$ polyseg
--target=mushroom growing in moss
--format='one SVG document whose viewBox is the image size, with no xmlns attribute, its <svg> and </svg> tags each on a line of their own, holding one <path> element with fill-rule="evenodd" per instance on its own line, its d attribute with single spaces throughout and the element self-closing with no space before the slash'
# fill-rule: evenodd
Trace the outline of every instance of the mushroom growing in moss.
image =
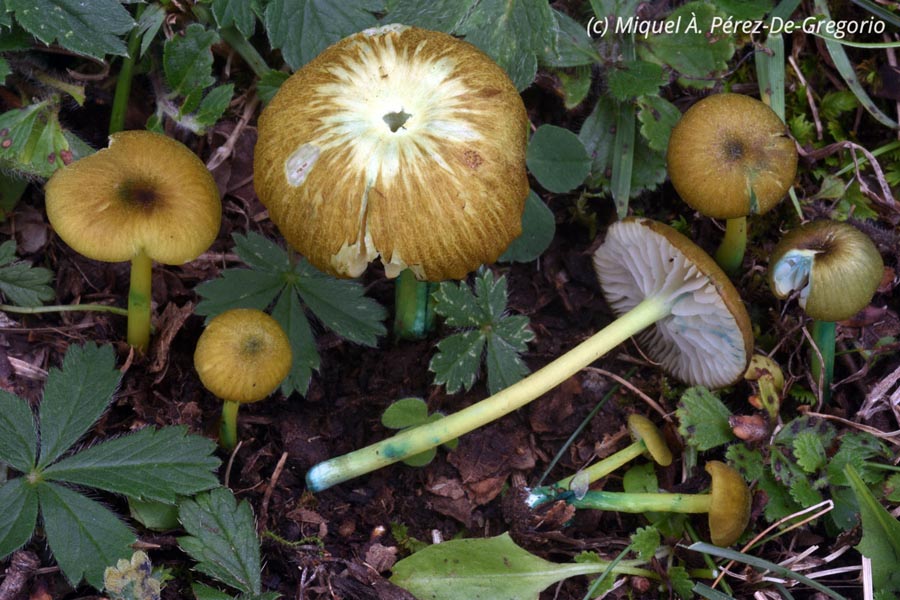
<svg viewBox="0 0 900 600">
<path fill-rule="evenodd" d="M 238 410 L 241 404 L 256 402 L 265 398 L 275 391 L 289 373 L 293 361 L 289 339 L 277 321 L 262 311 L 255 309 L 232 309 L 217 316 L 211 320 L 197 342 L 194 355 L 194 364 L 201 381 L 206 388 L 224 402 L 220 431 L 220 444 L 227 450 L 233 449 L 237 443 L 236 422 Z"/>
<path fill-rule="evenodd" d="M 828 220 L 821 220 L 807 223 L 787 233 L 775 247 L 770 261 L 769 280 L 772 291 L 779 298 L 784 298 L 795 292 L 799 292 L 798 303 L 812 319 L 811 334 L 823 360 L 813 351 L 810 357 L 813 379 L 820 386 L 823 400 L 829 399 L 833 371 L 835 336 L 835 322 L 850 318 L 869 304 L 883 276 L 883 261 L 875 245 L 869 237 L 848 223 Z"/>
<path fill-rule="evenodd" d="M 529 123 L 521 97 L 504 70 L 475 46 L 447 34 L 394 24 L 362 31 L 332 45 L 289 78 L 260 116 L 254 163 L 254 183 L 257 194 L 286 240 L 316 267 L 337 277 L 357 277 L 379 256 L 388 277 L 395 277 L 408 268 L 415 277 L 405 277 L 402 285 L 415 285 L 415 280 L 461 279 L 484 263 L 492 263 L 521 232 L 521 219 L 529 189 L 524 159 Z M 428 294 L 398 292 L 398 304 L 425 298 Z M 398 316 L 408 309 L 398 305 Z"/>
<path fill-rule="evenodd" d="M 307 484 L 313 490 L 321 490 L 445 443 L 520 408 L 553 388 L 633 335 L 638 335 L 648 355 L 674 376 L 690 384 L 719 387 L 733 383 L 743 375 L 749 361 L 753 341 L 750 319 L 736 290 L 716 263 L 690 240 L 667 225 L 647 219 L 627 219 L 610 226 L 604 243 L 596 252 L 594 258 L 597 274 L 609 304 L 620 317 L 605 328 L 538 371 L 484 400 L 434 422 L 413 428 L 367 447 L 315 465 L 307 474 Z"/>
<path fill-rule="evenodd" d="M 798 158 L 796 149 L 785 124 L 777 114 L 763 102 L 742 94 L 724 93 L 706 97 L 689 108 L 672 130 L 667 151 L 667 165 L 669 176 L 676 191 L 694 210 L 713 218 L 726 219 L 726 234 L 716 254 L 716 259 L 726 272 L 734 273 L 742 262 L 746 245 L 746 216 L 766 213 L 782 199 L 794 181 Z"/>
<path fill-rule="evenodd" d="M 46 209 L 50 222 L 60 238 L 79 253 L 91 259 L 109 262 L 132 261 L 128 305 L 128 343 L 140 351 L 146 350 L 150 334 L 151 293 L 151 269 L 153 261 L 171 265 L 179 265 L 195 259 L 212 244 L 220 228 L 221 206 L 218 189 L 211 175 L 201 160 L 181 143 L 165 136 L 147 131 L 126 131 L 111 135 L 108 147 L 56 171 L 46 184 Z"/>
</svg>

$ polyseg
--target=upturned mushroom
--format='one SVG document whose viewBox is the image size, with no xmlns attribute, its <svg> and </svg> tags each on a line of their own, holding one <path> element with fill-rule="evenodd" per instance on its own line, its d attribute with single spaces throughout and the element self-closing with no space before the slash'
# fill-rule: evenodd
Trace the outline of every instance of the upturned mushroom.
<svg viewBox="0 0 900 600">
<path fill-rule="evenodd" d="M 571 497 L 567 502 L 578 509 L 593 509 L 633 513 L 656 512 L 707 513 L 711 540 L 716 546 L 729 546 L 737 541 L 749 522 L 751 501 L 750 490 L 739 473 L 731 467 L 719 461 L 709 461 L 704 468 L 712 478 L 709 494 L 655 493 L 641 493 L 590 491 L 580 497 Z"/>
<path fill-rule="evenodd" d="M 237 414 L 241 404 L 252 403 L 264 399 L 274 392 L 289 373 L 293 361 L 289 339 L 277 321 L 262 311 L 255 309 L 232 309 L 212 318 L 198 340 L 194 355 L 194 365 L 202 383 L 209 391 L 224 402 L 220 430 L 220 444 L 227 450 L 233 449 L 237 442 Z"/>
<path fill-rule="evenodd" d="M 687 238 L 668 226 L 648 219 L 627 219 L 610 226 L 604 243 L 595 251 L 594 262 L 600 283 L 609 304 L 620 317 L 601 331 L 536 372 L 486 399 L 432 423 L 413 428 L 367 447 L 315 465 L 307 474 L 307 484 L 311 490 L 321 490 L 445 443 L 520 408 L 548 391 L 632 336 L 638 335 L 646 353 L 672 375 L 691 384 L 719 387 L 733 383 L 743 375 L 749 361 L 753 340 L 749 317 L 737 292 L 724 273 L 707 254 Z"/>
<path fill-rule="evenodd" d="M 713 218 L 726 219 L 726 233 L 715 255 L 717 261 L 726 272 L 733 273 L 740 267 L 745 251 L 747 239 L 747 217 L 767 212 L 781 201 L 794 181 L 798 158 L 796 149 L 785 124 L 777 114 L 763 102 L 742 94 L 724 93 L 706 97 L 690 107 L 672 130 L 667 152 L 667 168 L 673 186 L 685 202 L 700 213 Z"/>
<path fill-rule="evenodd" d="M 56 171 L 46 184 L 46 208 L 49 221 L 61 239 L 78 252 L 90 259 L 109 262 L 131 261 L 127 341 L 139 351 L 146 350 L 150 337 L 151 311 L 151 274 L 153 261 L 170 265 L 180 265 L 195 259 L 212 244 L 220 228 L 221 208 L 219 193 L 213 178 L 201 160 L 181 143 L 165 136 L 147 131 L 128 131 L 111 134 L 108 147 Z"/>
<path fill-rule="evenodd" d="M 798 291 L 798 303 L 813 320 L 810 330 L 813 341 L 822 358 L 813 350 L 810 356 L 813 379 L 820 386 L 823 402 L 830 397 L 833 370 L 836 322 L 850 318 L 869 304 L 883 276 L 884 268 L 883 261 L 875 245 L 869 237 L 848 223 L 829 220 L 820 220 L 807 223 L 787 233 L 775 247 L 770 261 L 769 274 L 770 287 L 777 298 L 785 298 Z"/>
</svg>

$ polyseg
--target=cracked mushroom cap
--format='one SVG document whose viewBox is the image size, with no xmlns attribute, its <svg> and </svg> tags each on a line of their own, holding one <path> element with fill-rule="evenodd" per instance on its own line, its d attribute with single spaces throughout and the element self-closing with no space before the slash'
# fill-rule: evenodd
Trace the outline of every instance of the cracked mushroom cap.
<svg viewBox="0 0 900 600">
<path fill-rule="evenodd" d="M 714 388 L 726 386 L 740 379 L 748 366 L 753 346 L 751 323 L 740 296 L 725 274 L 712 258 L 686 237 L 667 225 L 649 219 L 629 218 L 610 226 L 604 243 L 594 253 L 594 266 L 606 300 L 618 316 L 624 314 L 649 297 L 663 298 L 670 307 L 670 313 L 642 332 L 638 337 L 642 349 L 667 372 L 686 383 Z"/>
<path fill-rule="evenodd" d="M 735 543 L 746 528 L 749 522 L 751 503 L 751 497 L 750 490 L 740 474 L 730 466 L 720 461 L 710 461 L 705 464 L 705 469 L 712 478 L 710 493 L 711 498 L 708 516 L 711 540 L 715 545 L 725 547 Z"/>
<path fill-rule="evenodd" d="M 785 124 L 772 109 L 757 99 L 740 94 L 724 93 L 706 97 L 690 107 L 672 130 L 667 152 L 667 168 L 672 183 L 678 193 L 691 208 L 709 217 L 727 219 L 765 213 L 779 203 L 795 180 L 798 157 L 796 149 Z"/>
<path fill-rule="evenodd" d="M 142 251 L 153 260 L 166 264 L 178 265 L 191 261 L 209 248 L 219 231 L 221 219 L 221 202 L 216 184 L 202 161 L 183 144 L 166 136 L 148 131 L 124 131 L 110 135 L 109 146 L 55 172 L 45 186 L 47 215 L 55 231 L 71 247 L 84 256 L 95 260 L 115 262 L 129 261 Z"/>
<path fill-rule="evenodd" d="M 290 77 L 261 115 L 254 161 L 254 180 L 257 194 L 287 241 L 319 269 L 340 277 L 356 277 L 379 255 L 389 278 L 409 267 L 420 280 L 460 279 L 483 263 L 493 262 L 521 232 L 521 218 L 528 189 L 525 161 L 528 121 L 522 100 L 506 73 L 477 47 L 446 34 L 396 24 L 369 29 L 340 40 Z"/>
<path fill-rule="evenodd" d="M 199 338 L 195 349 L 194 364 L 203 385 L 212 393 L 223 400 L 241 403 L 250 403 L 262 400 L 274 392 L 289 373 L 292 365 L 292 353 L 289 339 L 277 321 L 266 313 L 256 309 L 232 309 L 217 316 L 211 320 Z"/>
<path fill-rule="evenodd" d="M 630 434 L 635 441 L 642 441 L 647 448 L 647 452 L 655 462 L 663 466 L 667 466 L 671 464 L 672 460 L 672 454 L 661 433 L 654 423 L 647 418 L 637 413 L 630 414 L 627 421 Z"/>
</svg>

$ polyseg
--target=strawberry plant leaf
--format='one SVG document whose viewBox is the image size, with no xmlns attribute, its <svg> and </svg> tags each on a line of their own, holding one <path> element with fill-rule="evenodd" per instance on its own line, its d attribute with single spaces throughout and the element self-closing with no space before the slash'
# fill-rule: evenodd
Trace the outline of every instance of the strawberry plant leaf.
<svg viewBox="0 0 900 600">
<path fill-rule="evenodd" d="M 529 321 L 527 317 L 520 315 L 502 317 L 498 319 L 491 335 L 487 337 L 487 350 L 485 358 L 488 377 L 488 387 L 491 393 L 501 390 L 518 381 L 529 373 L 529 369 L 519 355 L 526 351 L 528 342 L 534 339 L 534 335 L 528 326 Z"/>
<path fill-rule="evenodd" d="M 166 41 L 163 51 L 163 66 L 166 80 L 171 89 L 178 95 L 187 96 L 193 91 L 204 89 L 211 86 L 216 82 L 212 74 L 213 58 L 211 46 L 218 41 L 219 37 L 215 31 L 209 30 L 199 23 L 193 23 L 186 28 L 183 35 L 176 36 Z"/>
<path fill-rule="evenodd" d="M 607 74 L 607 83 L 609 94 L 618 101 L 630 101 L 639 96 L 656 94 L 661 86 L 667 83 L 667 78 L 660 65 L 640 60 L 618 62 Z"/>
<path fill-rule="evenodd" d="M 36 486 L 40 502 L 41 515 L 47 542 L 63 573 L 72 584 L 76 585 L 83 579 L 98 589 L 103 588 L 103 573 L 106 567 L 115 563 L 120 559 L 130 557 L 133 551 L 131 546 L 136 540 L 136 535 L 108 509 L 99 503 L 67 488 L 50 482 L 43 482 Z"/>
<path fill-rule="evenodd" d="M 254 34 L 256 22 L 256 19 L 251 0 L 212 0 L 211 10 L 220 29 L 233 26 L 244 36 L 248 38 Z"/>
<path fill-rule="evenodd" d="M 33 486 L 26 485 L 24 478 L 16 478 L 0 486 L 0 504 L 3 508 L 0 512 L 0 560 L 24 545 L 32 536 L 37 520 L 39 503 L 37 494 Z"/>
<path fill-rule="evenodd" d="M 28 472 L 35 465 L 38 442 L 38 436 L 33 414 L 28 404 L 17 396 L 0 389 L 0 462 L 4 462 L 21 472 Z"/>
<path fill-rule="evenodd" d="M 696 386 L 685 391 L 680 400 L 676 413 L 679 423 L 678 431 L 685 439 L 687 443 L 701 451 L 705 451 L 725 444 L 733 440 L 734 436 L 728 421 L 731 412 L 716 396 L 707 389 L 701 386 Z"/>
<path fill-rule="evenodd" d="M 581 184 L 590 172 L 591 160 L 582 142 L 576 134 L 562 127 L 544 124 L 537 129 L 529 142 L 526 153 L 526 164 L 531 172 L 542 186 L 551 192 L 560 193 L 568 192 Z"/>
<path fill-rule="evenodd" d="M 434 384 L 439 385 L 444 385 L 448 394 L 452 394 L 464 389 L 468 390 L 474 385 L 482 361 L 482 357 L 485 344 L 485 336 L 478 328 L 463 332 L 450 335 L 438 342 L 437 347 L 438 351 L 429 363 L 429 369 L 435 373 Z"/>
<path fill-rule="evenodd" d="M 640 132 L 651 150 L 665 155 L 672 129 L 681 117 L 681 113 L 675 105 L 665 99 L 655 95 L 641 96 L 637 101 L 639 108 L 637 116 L 640 123 Z"/>
<path fill-rule="evenodd" d="M 889 513 L 877 500 L 852 466 L 848 464 L 845 469 L 845 475 L 858 502 L 863 534 L 860 543 L 856 546 L 857 550 L 872 561 L 872 582 L 875 589 L 900 592 L 900 571 L 896 568 L 900 561 L 900 522 Z"/>
<path fill-rule="evenodd" d="M 217 123 L 227 109 L 232 99 L 234 88 L 234 84 L 227 84 L 214 87 L 202 98 L 193 117 L 196 122 L 196 131 L 203 132 Z"/>
<path fill-rule="evenodd" d="M 16 243 L 12 239 L 0 244 L 0 292 L 10 303 L 27 307 L 39 306 L 44 302 L 50 300 L 54 297 L 54 290 L 48 285 L 52 279 L 53 274 L 50 270 L 39 267 L 34 267 L 25 262 L 15 260 Z"/>
<path fill-rule="evenodd" d="M 804 431 L 796 435 L 793 440 L 793 451 L 797 464 L 807 473 L 814 473 L 824 466 L 827 460 L 826 450 L 817 434 L 811 431 Z"/>
<path fill-rule="evenodd" d="M 400 23 L 445 32 L 454 32 L 463 21 L 477 0 L 387 0 L 387 16 L 384 22 Z"/>
</svg>

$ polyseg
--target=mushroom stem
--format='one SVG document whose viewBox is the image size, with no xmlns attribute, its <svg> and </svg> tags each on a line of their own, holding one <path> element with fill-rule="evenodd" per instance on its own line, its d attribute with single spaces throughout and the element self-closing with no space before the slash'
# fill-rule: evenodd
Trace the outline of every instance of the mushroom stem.
<svg viewBox="0 0 900 600">
<path fill-rule="evenodd" d="M 810 360 L 812 377 L 816 385 L 820 387 L 822 402 L 827 403 L 830 399 L 833 378 L 836 332 L 836 323 L 832 321 L 813 320 L 810 331 L 815 347 L 810 349 Z M 818 355 L 821 354 L 821 361 Z"/>
<path fill-rule="evenodd" d="M 219 439 L 221 447 L 229 452 L 234 449 L 237 443 L 237 417 L 240 403 L 235 401 L 223 401 L 223 408 L 220 426 Z"/>
<path fill-rule="evenodd" d="M 128 302 L 128 315 L 127 338 L 128 343 L 140 352 L 146 351 L 149 343 L 151 324 L 151 291 L 152 259 L 142 250 L 131 260 L 130 286 Z"/>
<path fill-rule="evenodd" d="M 433 422 L 415 427 L 369 446 L 317 464 L 306 474 L 307 484 L 312 491 L 320 491 L 353 478 L 405 459 L 452 440 L 520 408 L 555 387 L 623 342 L 669 314 L 672 307 L 671 300 L 658 296 L 649 296 L 615 321 L 565 354 L 524 379 L 473 405 Z"/>
<path fill-rule="evenodd" d="M 727 274 L 733 274 L 738 272 L 742 263 L 746 248 L 747 240 L 747 220 L 746 216 L 728 219 L 727 218 L 725 234 L 715 254 L 715 260 Z"/>
<path fill-rule="evenodd" d="M 711 505 L 712 494 L 649 493 L 608 492 L 604 491 L 590 490 L 581 498 L 573 498 L 567 502 L 575 508 L 603 510 L 631 513 L 658 512 L 699 513 L 708 513 Z"/>
<path fill-rule="evenodd" d="M 422 339 L 433 329 L 434 319 L 433 302 L 431 296 L 435 284 L 417 279 L 411 270 L 405 268 L 395 280 L 395 308 L 394 333 L 396 337 L 404 339 Z"/>
<path fill-rule="evenodd" d="M 132 85 L 134 65 L 138 57 L 143 33 L 141 27 L 136 27 L 130 34 L 128 40 L 128 54 L 123 59 L 116 81 L 112 107 L 110 115 L 109 132 L 111 134 L 124 130 L 125 125 L 125 117 L 127 110 L 129 97 Z M 140 19 L 146 6 L 139 4 L 135 10 L 135 21 Z"/>
</svg>

